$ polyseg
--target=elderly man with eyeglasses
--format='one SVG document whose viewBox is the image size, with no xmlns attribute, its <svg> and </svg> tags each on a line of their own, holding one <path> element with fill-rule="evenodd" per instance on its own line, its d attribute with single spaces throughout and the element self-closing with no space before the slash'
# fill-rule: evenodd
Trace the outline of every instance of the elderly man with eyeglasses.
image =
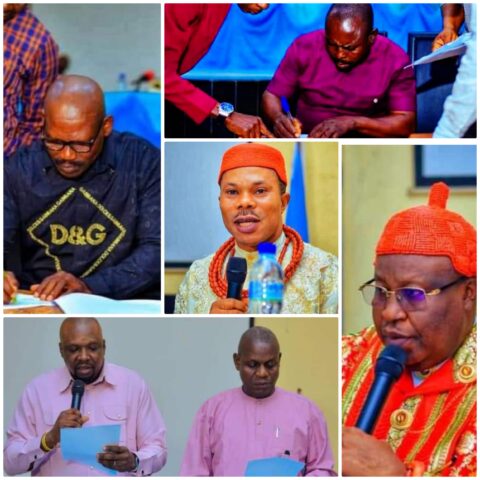
<svg viewBox="0 0 480 480">
<path fill-rule="evenodd" d="M 5 254 L 4 303 L 10 303 L 18 288 L 32 290 L 37 297 L 43 300 L 53 300 L 63 294 L 73 292 L 92 293 L 118 299 L 135 298 L 159 298 L 160 270 L 160 151 L 144 140 L 131 134 L 113 132 L 113 118 L 105 115 L 103 92 L 95 81 L 87 77 L 72 75 L 59 77 L 49 89 L 45 102 L 45 126 L 42 140 L 21 149 L 5 161 L 4 178 L 4 248 Z"/>
<path fill-rule="evenodd" d="M 364 298 L 372 308 L 374 325 L 355 335 L 345 337 L 343 343 L 343 474 L 347 476 L 476 476 L 476 328 L 474 319 L 476 302 L 476 230 L 461 216 L 445 208 L 449 192 L 444 182 L 432 185 L 428 206 L 419 206 L 396 213 L 388 222 L 377 245 L 373 279 L 359 287 Z M 390 392 L 371 435 L 355 427 L 374 378 L 374 365 L 385 345 L 396 345 L 406 352 L 406 368 Z"/>
</svg>

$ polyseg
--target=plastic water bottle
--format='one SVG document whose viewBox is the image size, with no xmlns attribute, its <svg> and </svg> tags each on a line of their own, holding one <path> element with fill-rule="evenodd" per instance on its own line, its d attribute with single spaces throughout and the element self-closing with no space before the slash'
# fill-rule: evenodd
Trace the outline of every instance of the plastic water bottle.
<svg viewBox="0 0 480 480">
<path fill-rule="evenodd" d="M 126 73 L 122 72 L 120 72 L 117 79 L 117 90 L 120 91 L 127 91 L 127 78 Z"/>
<path fill-rule="evenodd" d="M 260 314 L 276 314 L 281 312 L 283 297 L 283 272 L 275 257 L 276 247 L 273 243 L 262 243 L 258 245 L 259 258 L 253 266 L 250 274 L 249 293 L 249 313 Z"/>
</svg>

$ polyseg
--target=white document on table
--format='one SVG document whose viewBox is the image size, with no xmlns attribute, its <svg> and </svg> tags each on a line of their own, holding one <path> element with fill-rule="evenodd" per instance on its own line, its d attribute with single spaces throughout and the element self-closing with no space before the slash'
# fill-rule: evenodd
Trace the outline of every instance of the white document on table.
<svg viewBox="0 0 480 480">
<path fill-rule="evenodd" d="M 161 314 L 161 302 L 156 300 L 116 300 L 101 296 L 81 293 L 73 293 L 60 296 L 55 303 L 67 314 L 154 314 L 158 315 Z"/>
</svg>

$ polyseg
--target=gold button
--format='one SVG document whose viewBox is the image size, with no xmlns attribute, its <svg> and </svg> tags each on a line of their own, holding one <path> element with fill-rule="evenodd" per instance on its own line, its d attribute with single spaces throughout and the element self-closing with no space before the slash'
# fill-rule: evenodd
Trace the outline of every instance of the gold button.
<svg viewBox="0 0 480 480">
<path fill-rule="evenodd" d="M 406 410 L 401 408 L 396 410 L 391 414 L 390 421 L 391 425 L 395 428 L 401 430 L 408 429 L 406 428 L 410 427 L 413 421 L 413 417 L 412 413 Z"/>
<path fill-rule="evenodd" d="M 473 365 L 463 364 L 464 365 L 460 365 L 457 371 L 458 378 L 460 382 L 465 383 L 469 383 L 473 381 L 476 377 L 476 373 L 475 368 Z"/>
</svg>

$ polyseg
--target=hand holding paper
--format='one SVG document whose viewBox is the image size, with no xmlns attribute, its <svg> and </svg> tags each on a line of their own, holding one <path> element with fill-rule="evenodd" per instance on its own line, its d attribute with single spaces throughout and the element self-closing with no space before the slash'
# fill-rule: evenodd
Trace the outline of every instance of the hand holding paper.
<svg viewBox="0 0 480 480">
<path fill-rule="evenodd" d="M 465 33 L 459 37 L 455 40 L 437 49 L 433 52 L 418 59 L 414 62 L 404 67 L 404 69 L 414 66 L 425 64 L 433 62 L 447 58 L 460 55 L 465 53 L 467 43 L 472 37 L 472 33 Z"/>
<path fill-rule="evenodd" d="M 104 467 L 113 469 L 122 472 L 126 472 L 133 471 L 136 466 L 136 460 L 135 456 L 126 446 L 112 445 L 106 445 L 104 448 L 104 452 L 97 455 L 97 459 Z"/>
<path fill-rule="evenodd" d="M 121 425 L 107 425 L 79 428 L 63 428 L 61 431 L 61 451 L 64 460 L 69 460 L 91 466 L 100 471 L 114 476 L 117 472 L 111 468 L 106 467 L 98 461 L 97 456 L 99 453 L 104 451 L 104 447 L 108 445 L 118 444 L 120 439 L 120 431 Z"/>
</svg>

